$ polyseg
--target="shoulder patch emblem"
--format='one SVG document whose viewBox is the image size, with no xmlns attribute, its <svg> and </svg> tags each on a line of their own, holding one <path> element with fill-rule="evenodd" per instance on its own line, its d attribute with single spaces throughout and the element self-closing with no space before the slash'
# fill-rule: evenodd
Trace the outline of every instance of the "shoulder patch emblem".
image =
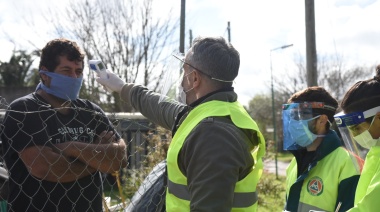
<svg viewBox="0 0 380 212">
<path fill-rule="evenodd" d="M 314 196 L 318 196 L 322 194 L 323 192 L 323 182 L 321 178 L 317 177 L 314 177 L 310 179 L 307 184 L 307 189 L 308 193 Z"/>
</svg>

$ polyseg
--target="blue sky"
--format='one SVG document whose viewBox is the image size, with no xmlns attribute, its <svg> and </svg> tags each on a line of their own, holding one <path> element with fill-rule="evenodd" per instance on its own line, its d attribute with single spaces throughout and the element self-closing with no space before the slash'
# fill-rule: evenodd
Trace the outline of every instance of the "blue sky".
<svg viewBox="0 0 380 212">
<path fill-rule="evenodd" d="M 241 102 L 246 105 L 255 94 L 270 94 L 270 49 L 289 44 L 294 44 L 289 48 L 272 52 L 272 64 L 274 76 L 281 76 L 294 66 L 295 55 L 305 55 L 305 35 L 304 0 L 267 0 L 263 1 L 241 0 L 186 0 L 186 47 L 188 47 L 188 33 L 191 28 L 194 37 L 198 35 L 225 36 L 227 39 L 227 22 L 231 22 L 231 42 L 240 53 L 241 57 L 240 73 L 235 82 L 234 86 Z M 315 0 L 316 41 L 318 55 L 331 55 L 338 54 L 342 56 L 346 67 L 358 65 L 369 66 L 379 63 L 380 29 L 377 24 L 380 19 L 380 1 L 370 0 Z M 20 49 L 30 49 L 34 47 L 26 40 L 31 39 L 38 47 L 42 47 L 51 38 L 51 29 L 47 28 L 42 17 L 46 12 L 48 4 L 63 7 L 67 0 L 56 1 L 42 0 L 29 1 L 25 0 L 0 0 L 0 45 L 2 50 L 0 54 L 0 61 L 8 60 L 14 48 Z M 158 15 L 165 14 L 166 9 L 173 7 L 175 11 L 179 11 L 180 0 L 154 0 L 154 6 Z M 17 47 L 9 41 L 9 37 L 18 42 Z"/>
</svg>

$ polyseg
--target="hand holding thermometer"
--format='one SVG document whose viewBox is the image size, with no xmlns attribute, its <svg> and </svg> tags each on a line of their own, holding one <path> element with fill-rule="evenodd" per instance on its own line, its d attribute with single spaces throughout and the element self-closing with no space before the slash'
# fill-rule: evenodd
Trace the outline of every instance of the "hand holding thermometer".
<svg viewBox="0 0 380 212">
<path fill-rule="evenodd" d="M 90 69 L 96 72 L 99 77 L 103 78 L 107 78 L 109 77 L 106 70 L 107 70 L 105 65 L 104 64 L 101 60 L 89 60 L 89 65 Z"/>
</svg>

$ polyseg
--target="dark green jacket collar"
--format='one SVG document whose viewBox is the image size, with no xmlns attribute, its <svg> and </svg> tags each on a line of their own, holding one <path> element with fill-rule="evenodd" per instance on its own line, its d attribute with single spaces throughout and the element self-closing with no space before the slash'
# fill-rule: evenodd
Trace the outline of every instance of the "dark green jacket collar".
<svg viewBox="0 0 380 212">
<path fill-rule="evenodd" d="M 331 130 L 329 130 L 329 131 L 326 135 L 321 143 L 318 147 L 316 151 L 308 152 L 305 148 L 297 150 L 292 150 L 290 151 L 294 156 L 296 158 L 298 171 L 298 176 L 302 174 L 305 170 L 309 169 L 315 166 L 317 162 L 321 160 L 326 156 L 336 149 L 340 146 L 341 146 L 340 139 L 335 131 Z"/>
<path fill-rule="evenodd" d="M 335 131 L 331 130 L 330 129 L 327 135 L 326 135 L 320 145 L 317 149 L 316 152 L 317 150 L 316 160 L 318 161 L 322 159 L 329 154 L 339 147 L 341 146 L 340 139 Z"/>
</svg>

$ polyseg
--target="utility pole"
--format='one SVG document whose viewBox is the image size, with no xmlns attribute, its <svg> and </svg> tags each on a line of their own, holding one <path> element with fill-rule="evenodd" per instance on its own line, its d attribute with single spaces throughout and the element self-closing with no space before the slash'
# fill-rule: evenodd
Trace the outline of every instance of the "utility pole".
<svg viewBox="0 0 380 212">
<path fill-rule="evenodd" d="M 180 23 L 180 40 L 179 51 L 180 53 L 184 53 L 185 36 L 185 8 L 186 0 L 181 0 L 181 6 Z"/>
<path fill-rule="evenodd" d="M 314 0 L 305 0 L 305 16 L 306 38 L 306 55 L 307 85 L 308 87 L 313 86 L 317 86 L 318 84 L 317 80 L 318 76 L 317 69 L 317 59 L 316 48 L 315 27 L 315 21 L 314 4 Z"/>
<path fill-rule="evenodd" d="M 231 32 L 230 23 L 228 20 L 227 32 L 228 30 L 228 40 L 231 44 Z"/>
</svg>

